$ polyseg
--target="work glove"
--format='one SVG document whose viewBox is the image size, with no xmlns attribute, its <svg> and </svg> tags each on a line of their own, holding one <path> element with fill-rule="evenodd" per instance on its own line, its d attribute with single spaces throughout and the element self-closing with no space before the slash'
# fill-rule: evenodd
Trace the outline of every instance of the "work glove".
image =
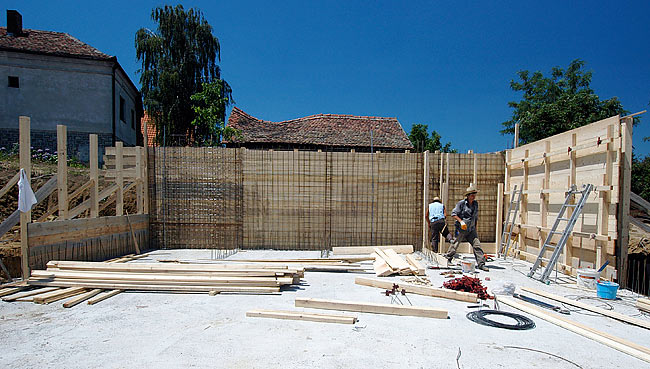
<svg viewBox="0 0 650 369">
<path fill-rule="evenodd" d="M 461 225 L 461 229 L 466 230 L 467 230 L 467 226 L 465 222 L 461 220 L 460 225 Z"/>
</svg>

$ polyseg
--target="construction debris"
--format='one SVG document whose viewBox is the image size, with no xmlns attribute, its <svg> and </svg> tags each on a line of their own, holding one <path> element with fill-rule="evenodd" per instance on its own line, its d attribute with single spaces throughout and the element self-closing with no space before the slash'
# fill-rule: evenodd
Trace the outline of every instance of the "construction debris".
<svg viewBox="0 0 650 369">
<path fill-rule="evenodd" d="M 373 266 L 376 275 L 381 277 L 395 274 L 406 275 L 426 275 L 426 268 L 420 263 L 416 259 L 413 255 L 406 255 L 406 260 L 404 259 L 393 250 L 389 248 L 385 249 L 375 248 L 373 255 L 375 259 Z"/>
</svg>

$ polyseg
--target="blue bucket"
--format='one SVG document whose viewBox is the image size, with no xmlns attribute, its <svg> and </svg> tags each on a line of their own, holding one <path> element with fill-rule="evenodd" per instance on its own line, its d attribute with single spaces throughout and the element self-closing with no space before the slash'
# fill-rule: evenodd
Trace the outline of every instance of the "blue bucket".
<svg viewBox="0 0 650 369">
<path fill-rule="evenodd" d="M 616 299 L 617 291 L 619 287 L 619 284 L 607 281 L 597 282 L 597 297 L 605 299 Z"/>
</svg>

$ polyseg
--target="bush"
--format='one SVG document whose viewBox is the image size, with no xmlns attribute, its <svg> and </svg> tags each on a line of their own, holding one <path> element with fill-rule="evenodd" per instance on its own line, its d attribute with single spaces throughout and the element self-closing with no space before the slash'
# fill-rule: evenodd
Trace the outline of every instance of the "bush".
<svg viewBox="0 0 650 369">
<path fill-rule="evenodd" d="M 632 159 L 631 188 L 632 191 L 646 200 L 650 202 L 650 155 L 646 156 L 640 160 L 633 155 Z"/>
</svg>

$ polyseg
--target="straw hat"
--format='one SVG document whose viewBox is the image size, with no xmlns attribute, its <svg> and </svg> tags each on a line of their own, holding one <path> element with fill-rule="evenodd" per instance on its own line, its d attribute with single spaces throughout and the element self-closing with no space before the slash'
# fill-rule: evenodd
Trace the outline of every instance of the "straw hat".
<svg viewBox="0 0 650 369">
<path fill-rule="evenodd" d="M 434 197 L 432 201 L 435 202 L 441 202 L 440 198 L 437 196 L 435 197 Z"/>
<path fill-rule="evenodd" d="M 467 196 L 471 194 L 475 194 L 479 192 L 473 184 L 466 189 L 464 196 Z"/>
</svg>

